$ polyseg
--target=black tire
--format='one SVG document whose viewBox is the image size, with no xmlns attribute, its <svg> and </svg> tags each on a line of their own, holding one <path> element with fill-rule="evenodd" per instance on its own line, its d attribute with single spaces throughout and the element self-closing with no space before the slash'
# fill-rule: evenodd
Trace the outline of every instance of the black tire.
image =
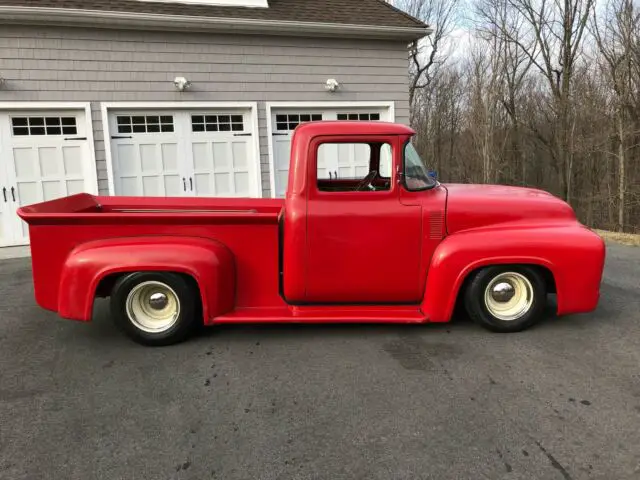
<svg viewBox="0 0 640 480">
<path fill-rule="evenodd" d="M 121 330 L 137 343 L 148 346 L 165 346 L 179 343 L 185 340 L 194 330 L 200 321 L 197 314 L 200 310 L 200 301 L 198 289 L 183 276 L 175 273 L 167 272 L 137 272 L 120 277 L 112 289 L 110 301 L 111 314 L 114 322 Z M 145 322 L 137 322 L 128 312 L 129 295 L 132 296 L 131 305 L 135 302 L 137 292 L 142 291 L 143 285 L 152 285 L 147 282 L 153 282 L 154 286 L 162 285 L 168 287 L 177 300 L 178 313 L 172 316 L 171 324 L 165 329 L 154 331 L 147 331 L 141 325 Z M 131 314 L 135 317 L 135 313 Z"/>
<path fill-rule="evenodd" d="M 507 333 L 522 331 L 530 327 L 540 320 L 546 304 L 546 287 L 544 279 L 537 269 L 525 266 L 501 266 L 487 267 L 479 270 L 469 282 L 464 293 L 464 302 L 465 308 L 472 320 L 486 329 L 494 332 Z M 531 288 L 530 294 L 531 304 L 516 318 L 508 320 L 498 317 L 491 312 L 485 300 L 485 293 L 488 286 L 502 274 L 513 273 L 523 276 L 528 281 Z"/>
</svg>

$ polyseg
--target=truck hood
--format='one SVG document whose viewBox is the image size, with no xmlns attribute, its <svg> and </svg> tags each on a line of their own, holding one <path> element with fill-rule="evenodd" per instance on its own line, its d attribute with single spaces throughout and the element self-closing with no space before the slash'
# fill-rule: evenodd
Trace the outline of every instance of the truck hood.
<svg viewBox="0 0 640 480">
<path fill-rule="evenodd" d="M 447 191 L 446 221 L 448 234 L 464 230 L 499 224 L 510 223 L 524 224 L 570 222 L 576 222 L 575 213 L 570 205 L 549 193 L 541 190 L 529 188 L 491 185 L 443 184 Z"/>
</svg>

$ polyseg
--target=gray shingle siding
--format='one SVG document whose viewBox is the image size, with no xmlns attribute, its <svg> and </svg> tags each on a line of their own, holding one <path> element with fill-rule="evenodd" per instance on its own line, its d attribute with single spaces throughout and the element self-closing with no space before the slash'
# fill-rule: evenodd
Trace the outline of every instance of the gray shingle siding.
<svg viewBox="0 0 640 480">
<path fill-rule="evenodd" d="M 179 102 L 218 101 L 258 102 L 262 179 L 264 196 L 270 195 L 266 110 L 265 102 L 288 101 L 394 101 L 396 122 L 408 123 L 409 111 L 408 103 L 407 50 L 403 42 L 349 40 L 289 37 L 241 36 L 69 28 L 4 26 L 0 26 L 0 75 L 6 79 L 5 87 L 0 90 L 0 101 L 74 101 L 91 102 L 100 193 L 107 193 L 107 175 L 100 102 L 136 101 Z M 171 80 L 177 75 L 183 75 L 193 81 L 193 89 L 182 94 L 175 91 Z M 343 89 L 334 95 L 325 91 L 322 84 L 331 76 L 343 83 Z"/>
</svg>

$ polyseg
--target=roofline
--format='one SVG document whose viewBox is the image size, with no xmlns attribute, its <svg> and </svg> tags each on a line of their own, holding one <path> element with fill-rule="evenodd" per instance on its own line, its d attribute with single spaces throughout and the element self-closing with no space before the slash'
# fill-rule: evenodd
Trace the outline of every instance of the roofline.
<svg viewBox="0 0 640 480">
<path fill-rule="evenodd" d="M 69 26 L 87 26 L 117 29 L 128 29 L 139 28 L 168 30 L 213 31 L 240 33 L 271 33 L 283 35 L 308 36 L 330 36 L 338 34 L 349 37 L 379 39 L 416 40 L 432 33 L 432 27 L 404 27 L 288 21 L 237 18 L 209 17 L 144 13 L 41 7 L 0 6 L 0 23 L 41 24 Z"/>
</svg>

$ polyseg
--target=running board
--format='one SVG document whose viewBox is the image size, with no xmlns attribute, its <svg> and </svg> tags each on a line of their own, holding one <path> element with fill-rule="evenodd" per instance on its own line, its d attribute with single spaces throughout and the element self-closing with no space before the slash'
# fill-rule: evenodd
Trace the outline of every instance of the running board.
<svg viewBox="0 0 640 480">
<path fill-rule="evenodd" d="M 416 306 L 404 307 L 292 307 L 278 308 L 241 308 L 229 313 L 215 318 L 212 324 L 223 323 L 423 323 L 427 321 L 426 317 Z"/>
</svg>

